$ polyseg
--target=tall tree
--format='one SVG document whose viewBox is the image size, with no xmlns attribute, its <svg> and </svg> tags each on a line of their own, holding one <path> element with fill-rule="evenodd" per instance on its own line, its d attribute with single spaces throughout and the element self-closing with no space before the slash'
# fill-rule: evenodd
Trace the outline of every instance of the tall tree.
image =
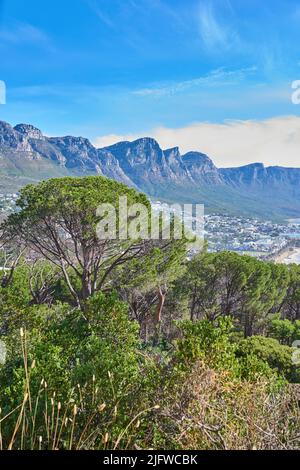
<svg viewBox="0 0 300 470">
<path fill-rule="evenodd" d="M 282 318 L 286 318 L 292 321 L 300 320 L 300 266 L 293 264 L 288 267 L 289 277 L 289 281 L 287 290 L 286 295 L 282 303 L 281 308 L 281 314 Z"/>
<path fill-rule="evenodd" d="M 42 257 L 59 267 L 62 272 L 68 287 L 77 304 L 83 306 L 87 298 L 103 288 L 109 281 L 110 274 L 119 266 L 133 259 L 145 256 L 149 251 L 150 242 L 141 238 L 133 239 L 119 236 L 120 222 L 122 215 L 119 206 L 119 197 L 126 196 L 128 207 L 138 203 L 150 211 L 150 204 L 146 196 L 135 191 L 120 183 L 101 177 L 91 177 L 81 178 L 65 178 L 48 180 L 35 185 L 29 185 L 22 189 L 17 203 L 19 211 L 9 216 L 7 220 L 2 227 L 4 239 L 11 240 L 25 244 L 30 251 L 32 257 Z M 113 237 L 99 236 L 98 225 L 103 219 L 105 211 L 99 214 L 99 207 L 103 205 L 112 205 L 116 210 L 115 220 L 116 232 Z M 132 215 L 131 222 L 136 217 Z"/>
<path fill-rule="evenodd" d="M 208 254 L 204 253 L 196 257 L 189 263 L 186 275 L 181 279 L 177 283 L 183 295 L 187 296 L 191 320 L 205 318 L 214 320 L 220 316 L 231 316 L 235 318 L 244 332 L 244 336 L 251 336 L 255 330 L 260 332 L 266 325 L 266 320 L 271 313 L 277 313 L 285 295 L 289 276 L 285 266 L 266 263 L 249 256 L 243 256 L 230 252 Z"/>
<path fill-rule="evenodd" d="M 178 240 L 170 239 L 172 240 L 157 241 L 153 243 L 153 247 L 148 256 L 141 259 L 134 259 L 125 265 L 116 270 L 112 279 L 112 286 L 119 292 L 122 299 L 126 301 L 129 305 L 131 317 L 139 322 L 141 326 L 141 333 L 144 338 L 147 338 L 151 331 L 165 320 L 163 312 L 167 296 L 174 282 L 186 270 L 186 245 L 187 243 L 185 239 Z"/>
<path fill-rule="evenodd" d="M 83 178 L 65 178 L 48 180 L 35 185 L 29 185 L 22 190 L 17 204 L 20 210 L 9 217 L 2 227 L 4 239 L 24 244 L 28 249 L 31 258 L 41 257 L 51 262 L 61 270 L 67 285 L 77 305 L 83 308 L 87 299 L 98 291 L 110 289 L 114 286 L 115 273 L 124 272 L 128 283 L 136 284 L 143 279 L 145 284 L 150 285 L 156 290 L 157 314 L 157 321 L 160 321 L 166 290 L 166 282 L 179 259 L 179 247 L 185 247 L 185 241 L 168 239 L 163 241 L 159 230 L 157 239 L 150 238 L 151 219 L 151 205 L 146 196 L 118 182 L 99 176 L 91 176 Z M 120 204 L 120 198 L 126 198 L 126 206 Z M 104 230 L 99 231 L 99 223 Z"/>
</svg>

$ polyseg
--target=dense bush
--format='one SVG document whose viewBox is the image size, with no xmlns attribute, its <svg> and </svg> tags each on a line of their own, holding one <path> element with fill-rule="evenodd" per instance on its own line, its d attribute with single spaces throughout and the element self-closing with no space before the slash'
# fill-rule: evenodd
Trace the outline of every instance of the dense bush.
<svg viewBox="0 0 300 470">
<path fill-rule="evenodd" d="M 84 449 L 127 448 L 201 448 L 205 449 L 294 447 L 298 443 L 292 423 L 299 427 L 299 412 L 296 401 L 280 376 L 269 368 L 264 369 L 255 348 L 244 343 L 238 347 L 230 341 L 231 319 L 225 318 L 214 325 L 206 320 L 197 323 L 187 322 L 177 325 L 181 336 L 164 351 L 143 347 L 139 339 L 137 324 L 128 320 L 127 307 L 113 296 L 105 297 L 101 295 L 91 301 L 86 312 L 88 319 L 84 318 L 78 310 L 56 310 L 59 319 L 53 320 L 52 313 L 37 330 L 19 332 L 19 351 L 11 345 L 7 363 L 0 369 L 1 438 L 3 448 Z M 285 358 L 276 355 L 276 367 Z M 243 373 L 247 359 L 247 378 Z M 254 344 L 261 338 L 252 338 Z"/>
<path fill-rule="evenodd" d="M 300 320 L 296 320 L 295 322 L 291 322 L 291 321 L 287 319 L 281 320 L 283 319 L 273 319 L 270 324 L 270 336 L 278 340 L 281 344 L 292 345 L 293 341 L 300 340 Z"/>
<path fill-rule="evenodd" d="M 237 351 L 238 357 L 255 356 L 266 363 L 289 381 L 294 382 L 300 382 L 300 367 L 292 362 L 293 348 L 280 344 L 276 339 L 259 336 L 255 336 L 243 340 L 238 344 Z"/>
<path fill-rule="evenodd" d="M 15 346 L 16 338 L 12 341 L 8 341 L 8 360 L 0 370 L 0 397 L 2 413 L 7 414 L 21 403 L 24 394 L 29 393 L 28 374 L 30 375 L 30 395 L 36 398 L 40 393 L 41 381 L 47 384 L 47 396 L 56 398 L 58 402 L 65 403 L 71 399 L 77 402 L 79 407 L 81 390 L 85 390 L 86 399 L 84 412 L 92 411 L 94 405 L 92 400 L 96 387 L 98 404 L 105 402 L 107 406 L 127 407 L 126 396 L 143 383 L 140 365 L 138 327 L 137 323 L 129 321 L 127 306 L 117 300 L 114 296 L 106 297 L 100 295 L 90 300 L 87 312 L 88 320 L 77 310 L 65 310 L 65 315 L 53 319 L 53 313 L 59 313 L 57 308 L 49 309 L 43 322 L 39 323 L 39 328 L 28 331 L 22 329 L 21 347 L 18 353 Z M 42 409 L 45 404 L 40 404 L 35 427 L 37 433 L 42 423 Z M 15 417 L 12 417 L 11 424 L 6 423 L 6 429 L 12 429 Z M 27 362 L 24 369 L 24 358 Z"/>
</svg>

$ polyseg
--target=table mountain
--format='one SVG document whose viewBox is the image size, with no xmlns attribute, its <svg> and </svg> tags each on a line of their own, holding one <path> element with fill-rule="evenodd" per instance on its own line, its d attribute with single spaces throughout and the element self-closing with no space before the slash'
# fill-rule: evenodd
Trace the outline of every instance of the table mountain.
<svg viewBox="0 0 300 470">
<path fill-rule="evenodd" d="M 46 178 L 70 175 L 78 176 L 96 174 L 115 179 L 144 192 L 155 198 L 170 201 L 204 203 L 207 211 L 213 211 L 271 218 L 300 217 L 300 168 L 265 167 L 261 162 L 235 168 L 217 168 L 209 157 L 203 153 L 194 151 L 181 155 L 178 147 L 163 150 L 154 139 L 145 137 L 132 142 L 122 142 L 100 149 L 95 148 L 88 139 L 81 137 L 45 137 L 40 130 L 31 125 L 21 124 L 14 127 L 7 123 L 0 121 L 0 192 L 15 192 L 24 184 Z"/>
</svg>

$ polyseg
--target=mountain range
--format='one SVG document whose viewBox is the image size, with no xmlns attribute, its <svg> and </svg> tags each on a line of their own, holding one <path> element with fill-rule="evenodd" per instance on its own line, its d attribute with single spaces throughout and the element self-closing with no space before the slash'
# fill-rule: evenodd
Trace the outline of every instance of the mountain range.
<svg viewBox="0 0 300 470">
<path fill-rule="evenodd" d="M 14 127 L 0 120 L 0 193 L 16 192 L 25 184 L 47 178 L 71 175 L 80 176 L 98 174 L 117 180 L 144 192 L 153 198 L 170 202 L 191 203 L 205 203 L 206 212 L 215 212 L 272 219 L 293 218 L 300 217 L 300 168 L 289 168 L 276 166 L 266 167 L 260 162 L 233 168 L 217 168 L 206 154 L 195 151 L 181 155 L 178 147 L 162 150 L 156 140 L 147 137 L 131 142 L 121 142 L 111 146 L 98 149 L 86 138 L 69 136 L 63 137 L 48 137 L 32 125 L 20 124 Z"/>
</svg>

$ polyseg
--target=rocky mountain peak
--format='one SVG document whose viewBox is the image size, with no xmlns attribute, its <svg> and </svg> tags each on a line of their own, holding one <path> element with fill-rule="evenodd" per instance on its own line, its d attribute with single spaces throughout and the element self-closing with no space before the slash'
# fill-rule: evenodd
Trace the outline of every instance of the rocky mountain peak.
<svg viewBox="0 0 300 470">
<path fill-rule="evenodd" d="M 96 150 L 95 148 L 88 139 L 83 137 L 66 136 L 64 137 L 53 137 L 49 138 L 49 141 L 56 144 L 61 146 L 78 148 L 87 149 L 93 149 L 95 152 Z"/>
<path fill-rule="evenodd" d="M 37 128 L 31 125 L 25 124 L 19 124 L 14 127 L 15 132 L 16 131 L 30 139 L 44 140 L 44 137 L 41 131 Z"/>
<path fill-rule="evenodd" d="M 200 152 L 194 151 L 190 151 L 182 156 L 183 161 L 187 166 L 191 166 L 198 165 L 210 167 L 212 168 L 216 168 L 214 164 L 210 158 L 205 154 Z"/>
<path fill-rule="evenodd" d="M 28 152 L 30 153 L 32 149 L 28 141 L 27 137 L 22 134 L 18 133 L 11 125 L 3 121 L 0 121 L 0 151 L 2 146 L 3 151 L 9 151 L 9 149 L 12 151 Z"/>
<path fill-rule="evenodd" d="M 262 163 L 257 162 L 249 164 L 239 167 L 240 168 L 251 171 L 264 170 L 265 168 L 264 164 Z"/>
<path fill-rule="evenodd" d="M 14 129 L 13 128 L 10 124 L 4 121 L 0 121 L 0 134 L 2 134 L 2 135 L 6 133 L 13 133 Z"/>
<path fill-rule="evenodd" d="M 158 148 L 160 149 L 160 147 L 158 143 L 154 138 L 147 137 L 143 137 L 138 139 L 137 139 L 131 143 L 134 146 L 148 146 Z"/>
<path fill-rule="evenodd" d="M 167 159 L 174 159 L 179 158 L 181 157 L 179 147 L 175 146 L 177 147 L 170 148 L 163 151 Z"/>
</svg>

